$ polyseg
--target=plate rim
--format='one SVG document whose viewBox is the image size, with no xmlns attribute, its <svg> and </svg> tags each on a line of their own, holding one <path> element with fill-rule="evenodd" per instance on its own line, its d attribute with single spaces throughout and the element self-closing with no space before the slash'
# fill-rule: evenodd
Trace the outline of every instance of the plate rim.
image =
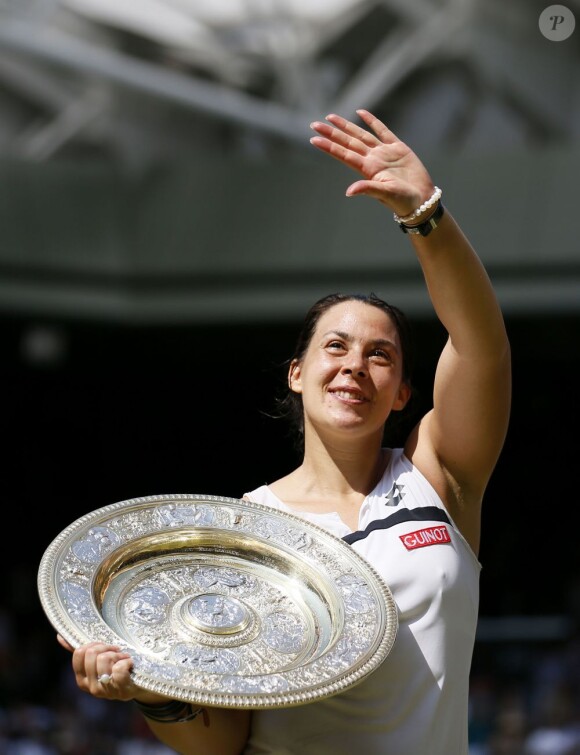
<svg viewBox="0 0 580 755">
<path fill-rule="evenodd" d="M 383 615 L 382 637 L 374 641 L 374 651 L 354 668 L 350 667 L 330 681 L 310 686 L 304 690 L 251 694 L 230 692 L 224 693 L 184 693 L 183 687 L 175 686 L 169 681 L 152 681 L 139 668 L 139 659 L 142 655 L 138 647 L 127 641 L 122 643 L 135 660 L 135 667 L 132 673 L 135 684 L 144 689 L 188 702 L 213 706 L 251 709 L 289 707 L 330 697 L 357 684 L 380 665 L 391 652 L 399 628 L 398 611 L 392 592 L 386 581 L 370 563 L 349 544 L 320 525 L 293 512 L 283 510 L 244 498 L 206 494 L 178 493 L 141 496 L 117 501 L 85 513 L 73 521 L 54 537 L 42 554 L 37 575 L 37 588 L 42 608 L 53 627 L 74 649 L 93 639 L 73 623 L 68 623 L 57 605 L 61 604 L 56 595 L 58 582 L 54 571 L 63 557 L 63 549 L 75 535 L 92 523 L 101 523 L 117 513 L 132 509 L 139 510 L 170 503 L 204 503 L 237 506 L 278 519 L 286 520 L 320 538 L 339 552 L 343 552 L 371 582 Z M 168 526 L 167 531 L 175 528 Z"/>
</svg>

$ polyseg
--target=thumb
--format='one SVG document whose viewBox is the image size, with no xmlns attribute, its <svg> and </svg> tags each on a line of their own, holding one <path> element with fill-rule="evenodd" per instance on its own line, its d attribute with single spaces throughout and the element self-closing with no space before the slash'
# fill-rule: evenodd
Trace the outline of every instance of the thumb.
<svg viewBox="0 0 580 755">
<path fill-rule="evenodd" d="M 370 186 L 370 182 L 365 180 L 358 180 L 349 186 L 346 190 L 346 196 L 352 196 L 364 194 L 368 193 Z"/>
<path fill-rule="evenodd" d="M 74 652 L 74 647 L 66 640 L 59 634 L 56 635 L 58 641 L 61 646 L 70 652 Z"/>
</svg>

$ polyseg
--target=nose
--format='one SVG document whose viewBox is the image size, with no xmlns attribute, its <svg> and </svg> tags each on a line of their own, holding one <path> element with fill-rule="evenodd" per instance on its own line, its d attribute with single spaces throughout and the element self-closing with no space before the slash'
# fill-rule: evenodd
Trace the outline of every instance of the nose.
<svg viewBox="0 0 580 755">
<path fill-rule="evenodd" d="M 350 354 L 348 358 L 345 362 L 341 370 L 342 373 L 346 375 L 354 375 L 358 377 L 365 377 L 367 373 L 366 367 L 363 359 L 358 355 L 354 354 Z"/>
</svg>

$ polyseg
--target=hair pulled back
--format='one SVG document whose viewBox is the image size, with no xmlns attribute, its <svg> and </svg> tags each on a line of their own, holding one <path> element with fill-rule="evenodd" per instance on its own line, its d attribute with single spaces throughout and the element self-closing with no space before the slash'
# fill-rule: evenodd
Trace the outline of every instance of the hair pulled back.
<svg viewBox="0 0 580 755">
<path fill-rule="evenodd" d="M 301 362 L 304 358 L 319 321 L 323 314 L 336 305 L 344 302 L 353 301 L 361 302 L 377 308 L 384 312 L 394 324 L 397 331 L 401 347 L 402 359 L 402 380 L 411 388 L 414 357 L 410 326 L 406 315 L 398 308 L 388 303 L 373 293 L 368 294 L 348 293 L 331 293 L 321 298 L 312 305 L 305 315 L 302 326 L 298 336 L 293 355 L 285 364 L 289 365 L 294 361 Z M 278 416 L 287 418 L 299 450 L 303 450 L 304 434 L 304 419 L 302 399 L 302 395 L 292 391 L 287 383 L 284 392 L 278 401 Z"/>
</svg>

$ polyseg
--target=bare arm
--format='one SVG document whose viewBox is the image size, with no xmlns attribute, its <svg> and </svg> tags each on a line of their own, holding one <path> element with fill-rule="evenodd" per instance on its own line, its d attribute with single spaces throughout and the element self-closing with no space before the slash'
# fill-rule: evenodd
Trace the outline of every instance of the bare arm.
<svg viewBox="0 0 580 755">
<path fill-rule="evenodd" d="M 205 712 L 205 716 L 199 716 L 190 722 L 174 724 L 158 723 L 145 719 L 156 738 L 182 755 L 239 755 L 243 752 L 249 733 L 251 711 L 208 707 Z"/>
<path fill-rule="evenodd" d="M 413 241 L 436 313 L 450 336 L 439 359 L 434 382 L 433 409 L 424 420 L 425 428 L 418 428 L 417 439 L 426 430 L 426 438 L 443 466 L 462 491 L 464 500 L 480 501 L 504 442 L 509 418 L 511 391 L 510 350 L 502 316 L 486 271 L 451 215 L 447 213 L 437 231 L 426 238 L 414 236 Z M 423 449 L 419 446 L 415 450 L 420 464 Z"/>
<path fill-rule="evenodd" d="M 511 389 L 510 350 L 502 315 L 488 276 L 480 260 L 447 208 L 436 229 L 427 236 L 409 235 L 419 260 L 433 306 L 449 337 L 438 363 L 434 385 L 433 408 L 411 434 L 406 445 L 406 453 L 435 486 L 476 552 L 479 544 L 479 520 L 481 499 L 504 442 L 509 418 Z M 400 216 L 407 216 L 431 196 L 435 187 L 430 175 L 414 152 L 368 111 L 361 110 L 357 113 L 369 129 L 363 128 L 334 114 L 327 116 L 328 123 L 316 122 L 311 125 L 318 135 L 310 140 L 315 146 L 364 176 L 347 188 L 347 196 L 366 195 L 378 200 Z"/>
<path fill-rule="evenodd" d="M 246 710 L 207 707 L 203 714 L 188 722 L 178 723 L 158 723 L 149 719 L 145 719 L 153 734 L 162 742 L 182 755 L 239 755 L 243 752 L 249 733 L 251 712 Z M 167 703 L 168 699 L 137 687 L 132 680 L 131 671 L 133 664 L 132 659 L 116 647 L 97 642 L 92 642 L 75 649 L 59 635 L 57 639 L 61 645 L 72 653 L 72 665 L 77 685 L 81 690 L 101 699 L 124 701 L 138 700 L 143 703 L 154 705 Z M 107 685 L 99 682 L 98 677 L 107 673 L 111 678 Z"/>
</svg>

